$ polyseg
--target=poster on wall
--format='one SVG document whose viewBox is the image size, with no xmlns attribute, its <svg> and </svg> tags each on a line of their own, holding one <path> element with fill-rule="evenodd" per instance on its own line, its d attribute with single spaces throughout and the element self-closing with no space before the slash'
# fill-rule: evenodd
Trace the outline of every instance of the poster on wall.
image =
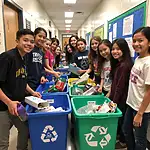
<svg viewBox="0 0 150 150">
<path fill-rule="evenodd" d="M 109 32 L 109 41 L 112 42 L 112 32 Z"/>
<path fill-rule="evenodd" d="M 26 25 L 26 29 L 31 29 L 31 22 L 29 20 L 25 19 Z"/>
<path fill-rule="evenodd" d="M 86 49 L 89 50 L 90 48 L 90 41 L 91 35 L 90 37 L 91 33 L 90 32 L 88 33 L 86 33 L 85 37 L 87 44 L 86 42 L 87 46 L 86 44 Z"/>
<path fill-rule="evenodd" d="M 130 53 L 131 57 L 134 57 L 135 52 L 132 46 L 132 37 L 127 37 L 129 38 L 125 38 L 125 39 L 127 42 L 130 49 Z"/>
<path fill-rule="evenodd" d="M 117 35 L 117 23 L 113 24 L 113 39 L 116 39 Z"/>
<path fill-rule="evenodd" d="M 100 36 L 102 40 L 103 38 L 104 40 L 104 25 L 101 26 L 95 29 L 94 34 L 92 35 L 96 36 Z"/>
<path fill-rule="evenodd" d="M 123 36 L 127 35 L 131 35 L 133 32 L 133 25 L 134 15 L 133 14 L 129 16 L 124 18 L 123 21 Z"/>
</svg>

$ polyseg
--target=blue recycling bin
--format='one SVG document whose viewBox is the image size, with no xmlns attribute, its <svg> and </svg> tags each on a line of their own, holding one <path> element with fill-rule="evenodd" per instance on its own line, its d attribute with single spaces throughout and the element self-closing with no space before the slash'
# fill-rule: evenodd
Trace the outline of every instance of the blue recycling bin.
<svg viewBox="0 0 150 150">
<path fill-rule="evenodd" d="M 54 95 L 59 94 L 57 95 L 62 94 L 68 94 L 69 90 L 68 84 L 66 84 L 66 86 L 63 92 L 55 92 L 43 93 L 43 91 L 47 89 L 52 85 L 55 83 L 53 82 L 47 82 L 44 84 L 40 84 L 36 90 L 38 92 L 42 95 Z"/>
<path fill-rule="evenodd" d="M 55 107 L 56 108 L 61 107 L 66 111 L 62 112 L 41 112 L 35 113 L 35 108 L 32 107 L 28 105 L 27 104 L 26 108 L 28 115 L 28 120 L 30 136 L 31 142 L 32 150 L 66 150 L 67 148 L 67 140 L 68 120 L 68 114 L 72 112 L 69 96 L 67 95 L 50 95 L 48 96 L 42 96 L 42 99 L 47 99 L 50 101 L 50 105 Z"/>
<path fill-rule="evenodd" d="M 47 75 L 46 77 L 49 81 L 50 82 L 55 83 L 52 81 L 53 77 L 55 81 L 56 79 L 56 77 L 54 75 L 50 74 L 51 75 Z M 64 74 L 59 77 L 61 78 L 65 78 L 68 82 L 68 76 Z"/>
</svg>

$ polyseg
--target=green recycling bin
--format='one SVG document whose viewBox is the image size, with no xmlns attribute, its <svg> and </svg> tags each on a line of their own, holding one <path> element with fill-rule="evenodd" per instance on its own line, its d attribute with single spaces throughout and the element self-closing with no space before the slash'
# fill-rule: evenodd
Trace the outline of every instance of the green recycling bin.
<svg viewBox="0 0 150 150">
<path fill-rule="evenodd" d="M 111 101 L 109 99 L 103 96 L 99 97 L 95 97 L 89 96 L 91 97 L 73 97 L 71 101 L 73 110 L 75 121 L 74 125 L 76 146 L 77 150 L 115 150 L 116 137 L 118 121 L 118 118 L 122 116 L 122 114 L 118 107 L 115 113 L 106 113 L 86 114 L 80 114 L 76 111 L 80 108 L 86 105 L 91 102 L 95 101 L 96 105 L 100 105 L 104 103 L 105 101 L 107 102 Z"/>
</svg>

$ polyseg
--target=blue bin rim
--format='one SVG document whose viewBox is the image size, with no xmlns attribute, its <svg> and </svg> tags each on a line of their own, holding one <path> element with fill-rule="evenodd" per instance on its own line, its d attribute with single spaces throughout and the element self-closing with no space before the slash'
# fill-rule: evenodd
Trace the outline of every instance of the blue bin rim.
<svg viewBox="0 0 150 150">
<path fill-rule="evenodd" d="M 61 95 L 62 96 L 66 96 L 68 100 L 69 108 L 69 109 L 63 112 L 43 112 L 33 113 L 29 113 L 27 112 L 29 118 L 34 117 L 50 116 L 57 115 L 62 115 L 71 113 L 72 111 L 71 103 L 69 98 L 68 94 L 59 94 L 59 97 Z M 29 108 L 29 105 L 26 106 L 26 112 Z M 56 93 L 57 97 L 58 95 Z M 45 96 L 47 95 L 42 95 Z M 55 95 L 51 95 L 54 96 L 55 96 Z"/>
<path fill-rule="evenodd" d="M 46 93 L 42 94 L 42 93 L 40 94 L 44 96 L 45 95 L 55 95 L 60 94 L 58 95 L 68 94 L 69 92 L 69 87 L 67 83 L 66 84 L 67 91 L 65 92 L 58 92 Z M 48 84 L 53 85 L 54 82 L 47 82 L 43 84 L 44 86 L 44 84 Z M 41 86 L 43 85 L 41 84 L 37 87 L 36 92 L 40 92 L 38 91 L 40 86 Z"/>
<path fill-rule="evenodd" d="M 74 114 L 76 117 L 77 118 L 82 118 L 86 119 L 84 118 L 91 119 L 89 118 L 98 119 L 104 119 L 108 118 L 117 117 L 117 118 L 122 116 L 122 113 L 119 108 L 117 108 L 116 113 L 102 113 L 88 114 L 79 114 L 76 109 L 74 103 L 74 99 L 81 99 L 82 102 L 82 99 L 86 99 L 82 97 L 74 97 L 72 98 L 71 99 L 72 109 L 74 113 Z M 92 100 L 96 97 L 91 96 L 90 98 L 93 98 L 90 100 Z M 107 100 L 110 101 L 110 99 L 106 97 Z"/>
<path fill-rule="evenodd" d="M 62 76 L 61 74 L 59 78 L 62 78 L 60 77 L 64 78 L 65 77 L 68 81 L 68 75 L 64 74 L 62 74 Z M 55 76 L 51 74 L 47 74 L 46 77 L 54 77 L 57 78 Z"/>
</svg>

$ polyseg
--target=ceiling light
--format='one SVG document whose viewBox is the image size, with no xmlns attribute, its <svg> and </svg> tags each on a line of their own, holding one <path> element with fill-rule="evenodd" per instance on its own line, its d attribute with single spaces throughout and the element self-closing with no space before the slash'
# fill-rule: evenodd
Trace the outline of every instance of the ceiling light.
<svg viewBox="0 0 150 150">
<path fill-rule="evenodd" d="M 69 4 L 75 4 L 76 2 L 76 0 L 64 0 L 65 5 L 66 3 Z"/>
<path fill-rule="evenodd" d="M 65 27 L 70 28 L 72 26 L 70 25 L 65 25 Z"/>
<path fill-rule="evenodd" d="M 74 12 L 65 12 L 65 17 L 68 18 L 72 18 L 74 14 Z"/>
<path fill-rule="evenodd" d="M 66 28 L 66 30 L 70 30 L 70 28 Z"/>
<path fill-rule="evenodd" d="M 72 20 L 65 20 L 65 23 L 72 23 Z"/>
</svg>

